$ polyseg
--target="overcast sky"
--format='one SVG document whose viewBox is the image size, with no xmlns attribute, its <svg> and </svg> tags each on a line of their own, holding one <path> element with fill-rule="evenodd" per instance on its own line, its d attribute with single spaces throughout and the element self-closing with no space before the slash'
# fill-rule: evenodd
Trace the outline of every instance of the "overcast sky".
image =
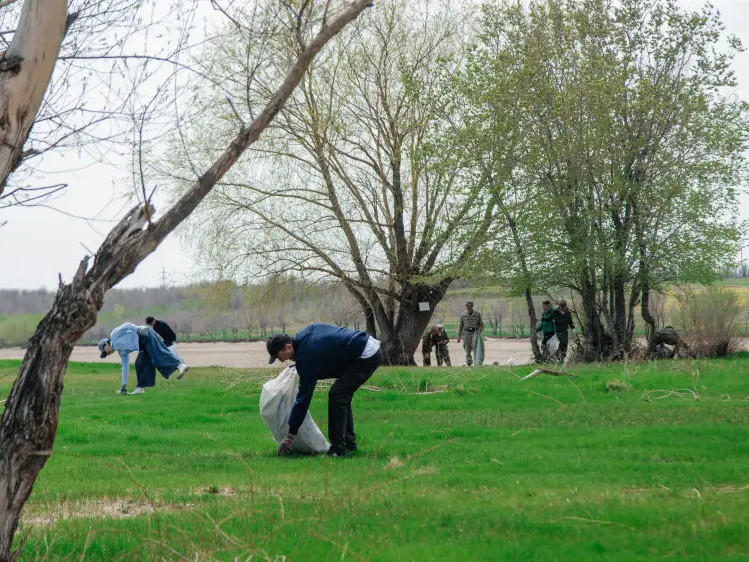
<svg viewBox="0 0 749 562">
<path fill-rule="evenodd" d="M 58 181 L 69 183 L 66 193 L 49 202 L 49 207 L 13 208 L 0 211 L 0 223 L 7 221 L 0 229 L 0 289 L 16 288 L 21 289 L 56 288 L 59 273 L 65 282 L 69 282 L 80 261 L 90 250 L 95 251 L 118 217 L 132 205 L 121 197 L 129 184 L 128 158 L 124 158 L 80 168 L 82 164 L 70 155 L 64 159 L 56 156 L 47 158 L 43 167 L 51 172 L 50 184 Z M 117 286 L 124 288 L 160 286 L 164 281 L 168 285 L 183 285 L 200 278 L 191 258 L 189 249 L 173 232 L 158 249 L 139 265 L 135 272 Z M 740 37 L 745 46 L 749 48 L 749 0 L 714 0 L 713 4 L 721 11 L 728 32 Z M 744 52 L 735 59 L 735 69 L 739 84 L 735 94 L 749 101 L 749 53 Z M 705 3 L 697 0 L 680 0 L 685 7 L 695 10 Z M 749 219 L 749 197 L 743 196 L 742 218 Z M 165 209 L 165 201 L 156 197 L 157 213 Z M 97 220 L 82 220 L 76 216 L 95 217 Z"/>
</svg>

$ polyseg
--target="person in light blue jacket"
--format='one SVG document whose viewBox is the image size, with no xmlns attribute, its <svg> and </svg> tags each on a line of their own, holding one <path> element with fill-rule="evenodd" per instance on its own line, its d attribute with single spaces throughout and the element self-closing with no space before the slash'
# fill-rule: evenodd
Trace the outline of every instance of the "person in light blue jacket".
<svg viewBox="0 0 749 562">
<path fill-rule="evenodd" d="M 122 367 L 122 384 L 117 394 L 127 394 L 127 386 L 129 374 L 129 353 L 139 351 L 135 364 L 137 379 L 137 385 L 132 394 L 144 394 L 145 388 L 155 386 L 155 373 L 157 369 L 167 379 L 176 369 L 178 373 L 177 379 L 181 379 L 189 369 L 165 344 L 150 326 L 137 326 L 131 323 L 124 323 L 113 330 L 108 338 L 103 338 L 98 345 L 101 359 L 117 351 L 120 356 Z"/>
</svg>

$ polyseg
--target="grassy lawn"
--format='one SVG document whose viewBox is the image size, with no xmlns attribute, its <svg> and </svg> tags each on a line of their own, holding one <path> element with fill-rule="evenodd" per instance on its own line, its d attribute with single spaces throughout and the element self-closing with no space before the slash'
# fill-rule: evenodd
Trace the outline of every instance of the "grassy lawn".
<svg viewBox="0 0 749 562">
<path fill-rule="evenodd" d="M 383 391 L 359 391 L 354 404 L 361 451 L 346 460 L 317 457 L 280 459 L 257 410 L 261 383 L 273 372 L 194 368 L 183 381 L 162 381 L 143 396 L 116 396 L 118 365 L 72 363 L 67 375 L 54 454 L 42 472 L 24 512 L 22 559 L 121 560 L 498 560 L 749 560 L 749 358 L 724 360 L 580 367 L 574 380 L 547 376 L 519 382 L 532 368 L 381 368 L 370 381 Z M 0 362 L 0 393 L 7 396 L 18 362 Z M 327 399 L 319 388 L 311 412 L 325 431 Z M 625 389 L 607 393 L 606 383 L 617 379 Z"/>
</svg>

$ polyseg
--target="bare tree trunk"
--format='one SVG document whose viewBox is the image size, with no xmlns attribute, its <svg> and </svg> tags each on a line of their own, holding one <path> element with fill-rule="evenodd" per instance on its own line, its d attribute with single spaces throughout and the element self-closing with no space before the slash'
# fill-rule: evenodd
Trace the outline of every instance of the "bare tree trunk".
<svg viewBox="0 0 749 562">
<path fill-rule="evenodd" d="M 614 299 L 614 327 L 616 336 L 614 354 L 617 359 L 623 358 L 631 347 L 626 337 L 626 325 L 627 313 L 626 308 L 625 281 L 620 271 L 616 271 L 616 276 L 613 281 Z"/>
<path fill-rule="evenodd" d="M 106 291 L 132 272 L 197 206 L 249 146 L 254 143 L 282 107 L 301 79 L 317 53 L 329 40 L 373 2 L 369 0 L 354 1 L 332 21 L 324 25 L 299 55 L 292 68 L 261 114 L 247 127 L 243 127 L 227 149 L 176 204 L 158 222 L 151 222 L 153 207 L 135 207 L 110 233 L 97 252 L 93 265 L 87 273 L 88 257 L 82 261 L 71 284 L 61 285 L 51 310 L 38 325 L 9 396 L 0 423 L 0 562 L 11 560 L 11 547 L 22 509 L 31 491 L 36 478 L 51 453 L 56 431 L 62 382 L 72 348 L 81 335 L 94 324 Z M 37 17 L 59 1 L 26 2 L 35 8 Z"/>
<path fill-rule="evenodd" d="M 636 282 L 632 284 L 630 291 L 630 296 L 628 306 L 627 326 L 626 331 L 626 336 L 630 352 L 634 344 L 635 316 L 635 308 L 639 302 L 640 290 L 638 283 Z"/>
<path fill-rule="evenodd" d="M 384 364 L 389 365 L 415 365 L 414 354 L 431 319 L 435 307 L 442 299 L 453 279 L 449 278 L 432 285 L 410 285 L 402 288 L 398 317 L 395 323 L 391 322 L 387 315 L 384 307 L 375 307 L 375 314 L 378 323 Z M 431 309 L 427 312 L 419 312 L 419 302 L 428 302 Z"/>
<path fill-rule="evenodd" d="M 585 322 L 585 345 L 583 357 L 584 361 L 589 362 L 599 361 L 604 358 L 607 353 L 608 344 L 607 346 L 605 331 L 600 319 L 597 306 L 595 284 L 585 277 L 581 286 L 581 296 Z"/>
<path fill-rule="evenodd" d="M 656 323 L 650 311 L 650 290 L 649 285 L 645 283 L 642 290 L 641 315 L 646 324 L 646 328 L 648 345 L 648 349 L 651 353 L 655 348 L 654 336 L 656 331 Z"/>
<path fill-rule="evenodd" d="M 522 273 L 526 281 L 526 286 L 524 290 L 529 320 L 529 331 L 532 350 L 536 362 L 541 362 L 544 358 L 542 353 L 539 347 L 536 329 L 537 321 L 535 306 L 532 299 L 532 295 L 531 286 L 527 283 L 530 279 L 530 274 L 527 262 L 525 248 L 521 241 L 517 226 L 517 222 L 504 205 L 500 202 L 498 204 L 504 215 L 512 234 L 517 258 L 520 264 Z"/>
<path fill-rule="evenodd" d="M 25 0 L 18 25 L 10 45 L 0 59 L 0 195 L 4 191 L 9 177 L 21 161 L 25 142 L 41 105 L 59 54 L 60 47 L 66 31 L 67 0 Z"/>
<path fill-rule="evenodd" d="M 650 276 L 648 266 L 647 251 L 642 230 L 639 219 L 639 214 L 635 213 L 635 219 L 637 239 L 639 248 L 639 274 L 641 281 L 642 290 L 641 315 L 646 324 L 646 332 L 649 352 L 655 351 L 655 342 L 656 322 L 650 310 Z"/>
<path fill-rule="evenodd" d="M 367 306 L 364 310 L 365 320 L 365 330 L 367 334 L 375 338 L 377 337 L 376 323 L 376 319 L 373 310 L 371 306 Z"/>
<path fill-rule="evenodd" d="M 535 361 L 539 362 L 543 361 L 543 356 L 539 347 L 536 329 L 537 321 L 535 306 L 533 302 L 531 291 L 527 286 L 524 292 L 528 313 L 530 330 L 529 330 L 532 349 Z"/>
<path fill-rule="evenodd" d="M 426 328 L 432 313 L 419 312 L 410 308 L 406 309 L 402 306 L 399 311 L 399 327 L 389 332 L 388 337 L 382 339 L 381 343 L 384 365 L 415 365 L 414 355 L 422 335 Z"/>
</svg>

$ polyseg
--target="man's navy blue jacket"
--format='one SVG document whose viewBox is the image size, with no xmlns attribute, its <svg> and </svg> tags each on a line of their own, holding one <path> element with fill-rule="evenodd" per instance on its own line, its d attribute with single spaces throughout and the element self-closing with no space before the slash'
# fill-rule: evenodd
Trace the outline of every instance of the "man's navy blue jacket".
<svg viewBox="0 0 749 562">
<path fill-rule="evenodd" d="M 300 331 L 292 340 L 292 345 L 295 352 L 296 369 L 299 376 L 299 391 L 289 419 L 289 433 L 296 434 L 305 417 L 312 399 L 317 379 L 338 378 L 362 355 L 368 340 L 368 335 L 364 332 L 347 329 L 325 324 L 311 324 Z"/>
</svg>

